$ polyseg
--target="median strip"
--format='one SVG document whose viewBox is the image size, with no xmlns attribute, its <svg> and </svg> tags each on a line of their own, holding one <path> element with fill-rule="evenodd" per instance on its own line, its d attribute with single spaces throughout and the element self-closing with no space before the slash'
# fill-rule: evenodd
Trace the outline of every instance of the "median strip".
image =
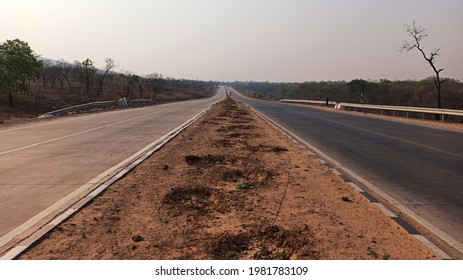
<svg viewBox="0 0 463 280">
<path fill-rule="evenodd" d="M 171 141 L 121 178 L 73 216 L 60 224 L 36 245 L 22 254 L 19 259 L 437 259 L 436 255 L 392 221 L 365 198 L 299 146 L 243 105 L 229 99 L 218 105 Z"/>
</svg>

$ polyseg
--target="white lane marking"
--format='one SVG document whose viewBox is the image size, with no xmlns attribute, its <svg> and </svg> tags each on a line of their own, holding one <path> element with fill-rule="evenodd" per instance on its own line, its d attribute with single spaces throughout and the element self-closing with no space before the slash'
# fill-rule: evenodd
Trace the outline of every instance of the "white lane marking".
<svg viewBox="0 0 463 280">
<path fill-rule="evenodd" d="M 32 125 L 27 125 L 15 127 L 10 129 L 0 130 L 0 134 L 13 131 L 24 129 L 34 128 L 39 127 L 51 125 L 76 120 L 76 118 L 67 118 L 69 119 L 60 120 L 46 121 L 48 122 Z M 88 118 L 93 116 L 95 115 L 91 115 L 87 116 L 79 116 L 80 119 Z"/>
<path fill-rule="evenodd" d="M 333 168 L 328 170 L 332 171 L 331 172 L 338 176 L 342 176 L 342 173 L 341 173 L 337 170 Z"/>
<path fill-rule="evenodd" d="M 399 141 L 406 143 L 415 145 L 439 152 L 458 157 L 463 158 L 463 155 L 455 154 L 455 153 L 436 148 L 426 145 L 403 139 L 393 136 L 388 135 L 383 133 L 377 132 L 370 130 L 351 125 L 341 122 L 328 119 L 312 115 L 308 115 L 311 117 L 323 120 L 341 125 L 349 127 L 381 136 Z"/>
<path fill-rule="evenodd" d="M 75 197 L 76 197 L 82 192 L 87 189 L 91 188 L 95 184 L 90 182 L 83 185 L 54 204 L 41 212 L 27 221 L 11 231 L 0 238 L 0 248 L 11 240 L 16 236 L 24 232 L 28 229 L 33 225 L 37 223 L 51 213 L 55 211 L 67 203 Z"/>
<path fill-rule="evenodd" d="M 56 120 L 56 119 L 49 121 L 44 120 L 44 123 L 35 124 L 27 125 L 28 124 L 21 125 L 21 124 L 13 128 L 2 130 L 0 130 L 0 134 L 13 131 L 32 128 L 45 126 L 52 125 L 58 123 L 68 122 L 71 121 L 76 120 L 76 118 L 67 118 L 65 119 L 60 119 Z M 188 103 L 197 102 L 195 101 L 201 102 L 204 100 L 187 100 L 185 101 L 179 101 L 175 102 L 176 106 Z M 218 91 L 214 96 L 210 98 L 210 100 L 215 101 L 220 101 L 221 98 Z M 79 116 L 79 119 L 82 120 L 89 118 L 92 118 L 96 116 L 95 114 L 88 114 L 90 115 L 85 115 Z M 175 103 L 167 103 L 169 104 L 157 105 L 161 109 L 168 106 L 170 107 Z M 108 111 L 106 112 L 101 113 L 103 114 L 108 114 L 117 112 L 119 111 Z M 148 107 L 141 107 L 143 108 L 139 108 L 131 109 L 132 110 L 144 110 Z"/>
<path fill-rule="evenodd" d="M 75 212 L 75 209 L 68 209 L 68 210 L 64 212 L 64 213 L 60 215 L 49 223 L 50 225 L 55 226 L 59 224 L 63 221 L 69 216 Z"/>
<path fill-rule="evenodd" d="M 452 259 L 451 257 L 439 248 L 432 242 L 422 235 L 415 234 L 417 235 L 411 235 L 413 236 L 428 247 L 430 250 L 439 255 L 443 259 Z"/>
<path fill-rule="evenodd" d="M 80 194 L 86 189 L 90 189 L 93 185 L 100 185 L 85 197 L 83 199 L 89 198 L 90 199 L 98 195 L 113 183 L 119 179 L 114 176 L 110 176 L 117 170 L 138 158 L 144 153 L 146 153 L 144 157 L 145 159 L 161 147 L 198 119 L 214 106 L 214 105 L 221 100 L 216 100 L 213 104 L 208 107 L 168 133 L 149 144 L 136 153 L 129 157 L 123 161 L 102 173 L 77 189 L 57 202 L 22 224 L 5 235 L 0 237 L 0 248 L 12 240 L 18 235 L 26 231 L 48 215 L 65 205 Z M 13 259 L 31 244 L 25 246 L 19 245 L 8 251 L 8 253 L 2 257 L 0 259 Z M 112 177 L 107 181 L 101 184 L 100 183 L 105 177 Z M 70 206 L 77 206 L 82 200 Z M 53 225 L 50 222 L 43 227 L 51 226 Z M 68 212 L 72 210 L 68 208 Z M 60 217 L 64 217 L 62 214 Z"/>
<path fill-rule="evenodd" d="M 365 192 L 363 189 L 353 182 L 347 182 L 347 184 L 351 186 L 353 188 L 359 192 Z"/>
<path fill-rule="evenodd" d="M 67 135 L 60 137 L 55 138 L 32 144 L 22 147 L 2 152 L 0 152 L 0 156 L 1 155 L 7 154 L 37 146 L 49 143 L 80 135 L 98 130 L 110 127 L 131 121 L 152 115 L 158 114 L 166 110 L 160 110 L 158 111 L 146 114 L 129 119 L 118 122 L 108 124 L 97 127 L 83 131 Z"/>
<path fill-rule="evenodd" d="M 380 210 L 388 216 L 392 218 L 398 217 L 393 213 L 393 212 L 386 208 L 383 204 L 376 202 L 372 202 L 372 204 L 376 206 Z"/>
<path fill-rule="evenodd" d="M 347 174 L 365 186 L 371 191 L 384 199 L 390 203 L 406 216 L 407 216 L 416 221 L 428 230 L 446 242 L 450 246 L 463 253 L 463 244 L 439 228 L 435 226 L 422 217 L 418 215 L 405 205 L 400 203 L 375 185 L 351 170 L 333 158 L 329 156 L 294 133 L 285 128 L 280 124 L 254 109 L 255 108 L 250 107 L 255 113 L 261 116 L 272 124 L 291 137 L 296 139 L 308 147 L 320 156 L 326 159 L 332 164 L 342 170 L 346 174 Z"/>
<path fill-rule="evenodd" d="M 16 126 L 13 128 L 2 130 L 0 130 L 0 134 L 13 131 L 39 127 L 46 126 L 68 122 L 72 121 L 81 120 L 80 121 L 88 119 L 93 118 L 96 116 L 100 116 L 103 114 L 110 114 L 118 112 L 119 111 L 107 111 L 97 115 L 96 114 L 82 115 L 77 117 L 73 117 L 64 119 L 50 119 L 49 121 L 45 119 L 43 123 L 27 125 L 20 125 Z M 136 108 L 141 110 L 145 109 L 145 107 L 141 107 L 143 108 Z"/>
<path fill-rule="evenodd" d="M 18 255 L 28 247 L 29 246 L 23 245 L 25 246 L 17 246 L 13 249 L 8 252 L 8 253 L 1 257 L 0 256 L 0 260 L 11 260 Z"/>
</svg>

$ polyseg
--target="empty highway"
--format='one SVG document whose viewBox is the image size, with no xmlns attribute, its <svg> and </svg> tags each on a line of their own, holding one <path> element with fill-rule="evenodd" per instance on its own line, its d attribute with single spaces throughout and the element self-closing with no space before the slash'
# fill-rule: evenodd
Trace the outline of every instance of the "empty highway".
<svg viewBox="0 0 463 280">
<path fill-rule="evenodd" d="M 224 92 L 222 88 L 217 94 L 211 98 L 125 110 L 111 111 L 95 114 L 78 115 L 70 117 L 47 120 L 30 124 L 0 128 L 0 248 L 25 229 L 40 225 L 44 217 L 57 210 L 57 204 L 61 209 L 67 204 L 59 205 L 67 195 L 74 197 L 73 192 L 89 191 L 124 167 L 113 168 L 196 115 L 224 97 Z M 23 228 L 25 222 L 28 226 Z"/>
<path fill-rule="evenodd" d="M 350 170 L 378 188 L 393 199 L 395 206 L 412 211 L 415 219 L 427 222 L 436 229 L 434 233 L 461 250 L 463 241 L 463 133 L 433 128 L 377 118 L 370 118 L 358 113 L 339 112 L 306 106 L 263 101 L 243 97 L 232 90 L 234 98 L 245 103 L 338 162 L 338 167 Z"/>
</svg>

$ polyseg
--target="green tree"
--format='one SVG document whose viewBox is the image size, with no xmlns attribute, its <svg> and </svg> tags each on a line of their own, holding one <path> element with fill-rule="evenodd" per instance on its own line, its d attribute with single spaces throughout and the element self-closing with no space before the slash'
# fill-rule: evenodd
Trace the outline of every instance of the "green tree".
<svg viewBox="0 0 463 280">
<path fill-rule="evenodd" d="M 13 40 L 8 40 L 4 43 L 0 45 L 0 94 L 8 95 L 9 102 L 9 106 L 13 106 L 13 96 L 19 96 L 23 97 L 29 94 L 29 88 L 28 81 L 39 77 L 41 72 L 43 69 L 43 63 L 37 59 L 27 42 L 22 41 L 18 39 Z"/>
<path fill-rule="evenodd" d="M 348 84 L 349 91 L 354 92 L 355 92 L 358 90 L 362 91 L 361 92 L 360 99 L 360 103 L 363 104 L 365 100 L 364 101 L 364 96 L 365 86 L 366 86 L 368 82 L 362 79 L 355 79 L 351 81 Z"/>
</svg>

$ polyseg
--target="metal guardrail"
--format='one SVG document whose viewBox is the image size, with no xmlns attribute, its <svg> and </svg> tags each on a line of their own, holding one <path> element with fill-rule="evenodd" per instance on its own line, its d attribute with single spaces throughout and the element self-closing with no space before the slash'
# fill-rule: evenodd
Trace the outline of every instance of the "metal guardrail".
<svg viewBox="0 0 463 280">
<path fill-rule="evenodd" d="M 60 115 L 68 113 L 79 110 L 93 108 L 100 108 L 105 107 L 110 108 L 115 105 L 115 101 L 100 101 L 96 102 L 92 102 L 78 105 L 65 108 L 48 112 L 38 117 L 41 118 L 51 117 L 53 116 Z M 148 99 L 136 99 L 132 100 L 129 100 L 129 105 L 134 104 L 153 104 L 156 102 L 155 101 Z"/>
<path fill-rule="evenodd" d="M 394 116 L 396 112 L 406 112 L 408 118 L 410 113 L 419 113 L 436 115 L 440 115 L 443 122 L 446 116 L 452 116 L 463 117 L 463 110 L 441 109 L 433 108 L 417 107 L 395 106 L 377 105 L 367 104 L 345 103 L 338 103 L 331 101 L 327 103 L 330 105 L 337 105 L 341 106 L 341 108 L 349 110 L 350 108 L 363 109 L 376 110 L 384 112 L 385 111 L 392 111 Z M 279 101 L 281 102 L 290 103 L 309 104 L 325 105 L 327 101 L 301 100 L 295 100 L 283 99 Z"/>
<path fill-rule="evenodd" d="M 296 103 L 309 104 L 322 105 L 326 105 L 326 101 L 307 100 L 297 100 L 287 99 L 283 99 L 279 101 L 281 102 L 288 103 Z M 328 105 L 333 106 L 337 104 L 337 102 L 332 101 L 328 101 Z"/>
</svg>

